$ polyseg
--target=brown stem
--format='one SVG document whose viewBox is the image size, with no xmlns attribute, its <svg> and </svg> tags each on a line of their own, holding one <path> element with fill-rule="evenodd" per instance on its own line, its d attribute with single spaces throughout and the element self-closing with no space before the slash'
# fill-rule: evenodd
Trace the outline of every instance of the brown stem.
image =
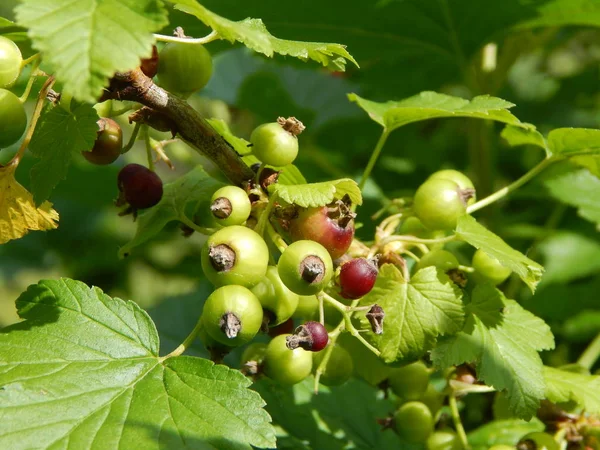
<svg viewBox="0 0 600 450">
<path fill-rule="evenodd" d="M 254 173 L 242 160 L 240 156 L 224 138 L 184 100 L 171 94 L 158 86 L 138 69 L 127 72 L 116 73 L 100 101 L 111 99 L 135 101 L 155 110 L 170 119 L 175 125 L 180 137 L 198 151 L 212 160 L 232 183 L 239 185 L 253 177 Z"/>
</svg>

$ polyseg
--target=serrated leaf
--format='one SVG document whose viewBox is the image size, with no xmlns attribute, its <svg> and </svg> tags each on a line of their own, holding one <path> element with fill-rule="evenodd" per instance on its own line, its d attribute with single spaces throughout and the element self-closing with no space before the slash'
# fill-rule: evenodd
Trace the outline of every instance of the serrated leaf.
<svg viewBox="0 0 600 450">
<path fill-rule="evenodd" d="M 227 40 L 232 43 L 238 41 L 255 51 L 270 57 L 275 53 L 292 56 L 304 61 L 313 60 L 332 70 L 344 71 L 347 60 L 359 66 L 343 45 L 330 43 L 292 41 L 277 38 L 270 34 L 261 19 L 247 18 L 241 21 L 234 22 L 212 12 L 194 0 L 169 0 L 174 3 L 176 9 L 193 15 L 215 31 L 218 38 Z"/>
<path fill-rule="evenodd" d="M 544 270 L 542 266 L 511 247 L 498 236 L 491 232 L 469 215 L 459 217 L 456 231 L 456 235 L 476 248 L 481 249 L 491 256 L 495 257 L 504 266 L 510 269 L 518 275 L 527 285 L 533 293 L 541 278 Z"/>
<path fill-rule="evenodd" d="M 32 137 L 29 148 L 35 157 L 42 159 L 32 167 L 30 174 L 34 200 L 38 205 L 49 198 L 53 190 L 60 181 L 66 178 L 69 166 L 73 158 L 82 152 L 91 150 L 97 137 L 98 127 L 96 123 L 99 115 L 91 105 L 82 104 L 70 112 L 61 107 L 54 107 L 46 111 L 41 117 Z"/>
<path fill-rule="evenodd" d="M 600 376 L 596 375 L 587 375 L 544 366 L 544 376 L 546 383 L 546 398 L 554 403 L 563 402 L 574 401 L 589 413 L 594 414 L 600 414 Z"/>
<path fill-rule="evenodd" d="M 381 351 L 381 358 L 388 363 L 399 361 L 416 359 L 432 348 L 438 336 L 456 333 L 461 329 L 464 321 L 464 312 L 461 291 L 444 275 L 439 275 L 433 266 L 418 271 L 407 284 L 398 268 L 386 263 L 380 271 L 375 285 L 371 292 L 362 299 L 363 304 L 379 304 L 385 312 L 384 334 L 380 335 L 369 333 L 364 336 Z M 370 326 L 364 315 L 360 318 L 367 330 Z"/>
<path fill-rule="evenodd" d="M 567 172 L 545 180 L 544 183 L 551 195 L 562 202 L 577 208 L 580 216 L 587 220 L 595 223 L 597 228 L 600 229 L 600 179 L 591 174 L 587 169 L 582 169 L 575 171 Z"/>
<path fill-rule="evenodd" d="M 468 443 L 472 446 L 472 450 L 488 450 L 495 445 L 516 445 L 523 436 L 531 432 L 544 430 L 544 424 L 536 418 L 530 421 L 525 421 L 516 419 L 502 420 L 496 420 L 488 423 L 468 433 Z"/>
<path fill-rule="evenodd" d="M 156 205 L 138 215 L 136 233 L 132 240 L 119 249 L 119 257 L 125 257 L 136 247 L 147 241 L 160 232 L 168 222 L 182 219 L 186 213 L 186 206 L 191 203 L 196 203 L 210 197 L 217 189 L 223 186 L 223 184 L 209 176 L 200 165 L 193 169 L 173 182 L 164 185 L 162 200 Z"/>
<path fill-rule="evenodd" d="M 507 142 L 510 146 L 533 145 L 540 147 L 545 150 L 547 155 L 551 153 L 542 134 L 534 128 L 525 128 L 512 125 L 507 125 L 502 131 L 501 135 Z"/>
<path fill-rule="evenodd" d="M 158 356 L 159 339 L 154 325 L 146 313 L 134 303 L 111 298 L 100 290 L 72 280 L 45 280 L 31 287 L 16 300 L 19 313 L 26 320 L 1 330 L 0 340 L 0 447 L 14 449 L 49 447 L 72 449 L 90 448 L 101 442 L 102 448 L 180 449 L 194 447 L 200 448 L 247 449 L 251 446 L 270 447 L 274 445 L 274 434 L 261 397 L 248 389 L 250 382 L 238 372 L 203 359 L 181 356 L 161 361 Z"/>
<path fill-rule="evenodd" d="M 493 120 L 530 129 L 532 125 L 521 122 L 507 110 L 515 105 L 500 98 L 488 96 L 477 96 L 470 101 L 465 99 L 429 91 L 425 91 L 414 96 L 398 101 L 390 101 L 383 103 L 375 102 L 362 98 L 355 94 L 348 94 L 348 98 L 368 113 L 371 119 L 380 124 L 388 132 L 407 124 L 428 119 L 448 117 L 463 117 Z"/>
<path fill-rule="evenodd" d="M 341 199 L 344 195 L 348 195 L 353 204 L 362 205 L 362 196 L 359 188 L 356 182 L 351 179 L 342 179 L 325 182 L 296 185 L 288 185 L 279 183 L 271 185 L 268 189 L 271 194 L 275 194 L 280 198 L 291 204 L 295 204 L 302 207 L 317 207 L 326 205 L 334 201 L 334 199 Z"/>
<path fill-rule="evenodd" d="M 44 231 L 54 229 L 58 227 L 57 223 L 59 216 L 57 212 L 52 208 L 52 204 L 48 202 L 44 202 L 37 208 L 34 202 L 32 195 L 20 184 L 16 180 L 14 176 L 16 166 L 10 165 L 6 167 L 0 167 L 0 245 L 12 240 L 21 238 L 30 231 L 35 231 L 40 230 Z"/>
<path fill-rule="evenodd" d="M 462 331 L 454 336 L 441 339 L 431 355 L 435 366 L 443 368 L 468 362 L 476 365 L 478 379 L 500 391 L 506 391 L 510 409 L 516 416 L 527 420 L 533 416 L 545 394 L 545 386 L 543 376 L 543 366 L 538 351 L 554 348 L 554 339 L 549 327 L 540 319 L 524 309 L 516 302 L 505 299 L 501 292 L 489 284 L 475 286 L 468 309 L 469 315 Z"/>
<path fill-rule="evenodd" d="M 29 28 L 29 35 L 35 48 L 42 53 L 44 61 L 50 64 L 58 81 L 65 86 L 65 91 L 80 101 L 95 103 L 109 79 L 117 71 L 124 71 L 136 67 L 142 57 L 149 57 L 154 39 L 152 32 L 156 32 L 168 23 L 166 11 L 159 0 L 84 0 L 74 2 L 70 0 L 23 0 L 15 10 L 18 24 Z"/>
<path fill-rule="evenodd" d="M 575 128 L 561 128 L 552 130 L 547 136 L 548 146 L 552 154 L 557 155 L 568 156 L 572 154 L 600 155 L 600 130 L 595 129 Z"/>
<path fill-rule="evenodd" d="M 600 244 L 597 239 L 593 239 L 580 234 L 566 231 L 561 231 L 551 235 L 545 239 L 539 244 L 538 249 L 544 257 L 544 263 L 545 271 L 542 283 L 566 283 L 574 280 L 583 278 L 600 272 Z"/>
<path fill-rule="evenodd" d="M 568 25 L 600 26 L 600 4 L 594 0 L 551 0 L 551 1 L 540 3 L 537 7 L 538 11 L 536 16 L 532 18 L 523 17 L 524 23 L 520 24 L 518 28 L 532 28 L 552 26 L 552 27 Z"/>
</svg>

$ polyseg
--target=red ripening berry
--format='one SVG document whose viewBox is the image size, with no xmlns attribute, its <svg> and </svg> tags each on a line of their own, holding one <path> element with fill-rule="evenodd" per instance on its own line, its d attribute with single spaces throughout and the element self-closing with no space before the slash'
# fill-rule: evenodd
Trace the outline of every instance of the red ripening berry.
<svg viewBox="0 0 600 450">
<path fill-rule="evenodd" d="M 154 206 L 161 200 L 163 192 L 163 184 L 159 176 L 142 165 L 136 164 L 128 164 L 118 173 L 118 184 L 119 190 L 127 203 L 136 210 L 148 208 Z"/>
<path fill-rule="evenodd" d="M 293 334 L 286 338 L 286 344 L 289 349 L 293 350 L 299 347 L 308 351 L 318 352 L 322 350 L 327 346 L 329 339 L 327 331 L 321 323 L 313 321 L 309 321 L 296 328 Z"/>
<path fill-rule="evenodd" d="M 369 293 L 373 287 L 377 278 L 378 270 L 377 265 L 373 262 L 364 258 L 355 258 L 342 265 L 340 272 L 339 279 L 341 290 L 341 295 L 347 299 L 357 299 Z"/>
</svg>

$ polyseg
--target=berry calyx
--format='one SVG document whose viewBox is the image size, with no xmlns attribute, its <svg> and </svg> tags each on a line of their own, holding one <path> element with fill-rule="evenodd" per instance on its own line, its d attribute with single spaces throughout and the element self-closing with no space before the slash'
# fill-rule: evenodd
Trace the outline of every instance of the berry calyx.
<svg viewBox="0 0 600 450">
<path fill-rule="evenodd" d="M 99 165 L 107 165 L 112 163 L 120 156 L 122 148 L 122 130 L 118 123 L 109 118 L 101 118 L 97 121 L 98 129 L 97 136 L 93 148 L 89 151 L 82 152 L 85 159 L 94 164 Z"/>
<path fill-rule="evenodd" d="M 241 358 L 241 371 L 246 375 L 251 375 L 249 376 L 257 375 L 260 371 L 266 355 L 267 344 L 255 342 L 250 344 L 243 352 Z"/>
<path fill-rule="evenodd" d="M 17 96 L 11 92 L 5 89 L 0 89 L 0 148 L 8 147 L 18 141 L 25 131 L 27 124 L 27 118 L 25 110 L 21 102 Z"/>
<path fill-rule="evenodd" d="M 261 161 L 265 164 L 279 167 L 291 164 L 295 159 L 298 153 L 298 141 L 296 136 L 304 130 L 304 125 L 298 120 L 292 117 L 287 119 L 281 117 L 275 122 L 259 125 L 252 133 L 250 139 L 253 154 Z"/>
<path fill-rule="evenodd" d="M 429 179 L 422 184 L 416 191 L 413 202 L 414 213 L 426 228 L 433 230 L 450 230 L 456 228 L 458 218 L 466 213 L 467 202 L 472 196 L 474 192 L 472 189 L 462 189 L 453 181 L 442 179 Z"/>
<path fill-rule="evenodd" d="M 339 282 L 341 290 L 340 295 L 347 299 L 358 299 L 369 293 L 372 289 L 376 280 L 378 272 L 378 267 L 374 261 L 364 258 L 355 258 L 343 264 L 340 271 L 339 278 Z"/>
<path fill-rule="evenodd" d="M 239 346 L 253 339 L 259 330 L 262 323 L 262 308 L 258 300 L 251 291 L 242 286 L 229 285 L 218 288 L 209 296 L 204 305 L 201 320 L 208 334 L 217 341 L 228 346 Z"/>
<path fill-rule="evenodd" d="M 122 168 L 118 175 L 117 181 L 120 195 L 117 201 L 117 207 L 127 203 L 134 212 L 140 209 L 144 209 L 149 208 L 159 203 L 162 197 L 163 191 L 163 186 L 162 181 L 157 174 L 143 166 L 138 164 L 129 164 Z"/>
<path fill-rule="evenodd" d="M 158 49 L 154 44 L 152 48 L 152 53 L 150 57 L 141 59 L 140 64 L 140 68 L 143 73 L 150 78 L 152 78 L 156 75 L 158 71 L 159 60 Z"/>
<path fill-rule="evenodd" d="M 287 335 L 280 335 L 271 340 L 267 347 L 264 361 L 263 372 L 270 378 L 283 385 L 292 385 L 298 383 L 308 377 L 312 370 L 313 361 L 311 353 L 299 348 L 293 350 L 289 350 L 286 345 L 286 341 Z"/>
<path fill-rule="evenodd" d="M 215 286 L 234 284 L 251 288 L 263 280 L 267 272 L 269 255 L 267 246 L 262 237 L 252 230 L 243 226 L 235 225 L 220 229 L 208 238 L 202 249 L 201 256 L 201 263 L 204 274 Z"/>
<path fill-rule="evenodd" d="M 160 52 L 159 59 L 160 63 L 157 72 L 159 85 L 168 91 L 186 96 L 204 87 L 208 82 L 212 74 L 212 59 L 210 54 L 206 48 L 199 44 L 167 43 Z"/>
<path fill-rule="evenodd" d="M 429 179 L 443 179 L 455 182 L 460 188 L 464 190 L 468 189 L 473 190 L 472 196 L 467 202 L 467 206 L 468 206 L 476 202 L 476 194 L 474 186 L 472 181 L 464 174 L 456 170 L 450 169 L 444 169 L 436 172 L 430 175 Z"/>
<path fill-rule="evenodd" d="M 3 36 L 0 36 L 0 88 L 9 88 L 13 86 L 17 79 L 21 71 L 21 65 L 23 60 L 21 52 L 18 46 L 11 40 Z"/>
<path fill-rule="evenodd" d="M 510 269 L 504 266 L 494 257 L 486 253 L 485 251 L 478 249 L 474 254 L 472 260 L 472 267 L 476 270 L 472 275 L 476 282 L 490 282 L 495 285 L 500 284 L 508 278 L 512 272 Z"/>
<path fill-rule="evenodd" d="M 211 199 L 210 210 L 213 217 L 218 224 L 222 226 L 239 225 L 243 224 L 248 218 L 251 212 L 251 203 L 247 194 L 244 190 L 236 186 L 226 186 L 216 190 Z"/>
<path fill-rule="evenodd" d="M 344 255 L 352 243 L 355 231 L 354 222 L 355 213 L 351 211 L 348 204 L 341 200 L 339 200 L 326 206 L 313 208 L 304 208 L 300 209 L 298 216 L 289 222 L 289 231 L 293 240 L 311 240 L 319 243 L 325 247 L 330 254 L 332 259 L 337 259 Z"/>
<path fill-rule="evenodd" d="M 321 323 L 314 321 L 310 321 L 298 326 L 292 335 L 287 336 L 286 341 L 287 347 L 291 350 L 295 349 L 299 347 L 307 351 L 318 352 L 324 349 L 327 345 L 329 341 L 329 337 L 326 329 Z"/>
<path fill-rule="evenodd" d="M 301 240 L 293 243 L 285 249 L 280 258 L 277 266 L 279 275 L 284 284 L 293 292 L 300 295 L 309 295 L 318 293 L 328 284 L 333 275 L 333 264 L 330 256 L 326 249 L 317 242 L 306 240 Z"/>
<path fill-rule="evenodd" d="M 336 386 L 341 385 L 348 381 L 354 370 L 352 357 L 346 349 L 336 344 L 332 349 L 329 359 L 323 368 L 319 381 L 322 384 L 326 386 Z M 313 370 L 316 370 L 320 365 L 324 357 L 324 352 L 313 354 Z"/>
</svg>

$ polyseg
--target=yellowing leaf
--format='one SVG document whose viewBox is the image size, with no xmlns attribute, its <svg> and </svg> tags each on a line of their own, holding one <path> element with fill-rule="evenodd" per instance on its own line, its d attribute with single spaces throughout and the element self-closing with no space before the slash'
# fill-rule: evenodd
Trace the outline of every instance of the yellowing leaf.
<svg viewBox="0 0 600 450">
<path fill-rule="evenodd" d="M 11 240 L 20 238 L 26 234 L 31 230 L 48 230 L 57 228 L 58 214 L 52 207 L 52 203 L 46 202 L 36 208 L 32 195 L 20 184 L 16 180 L 14 176 L 15 166 L 8 166 L 6 167 L 0 167 L 0 244 L 3 244 Z"/>
</svg>

